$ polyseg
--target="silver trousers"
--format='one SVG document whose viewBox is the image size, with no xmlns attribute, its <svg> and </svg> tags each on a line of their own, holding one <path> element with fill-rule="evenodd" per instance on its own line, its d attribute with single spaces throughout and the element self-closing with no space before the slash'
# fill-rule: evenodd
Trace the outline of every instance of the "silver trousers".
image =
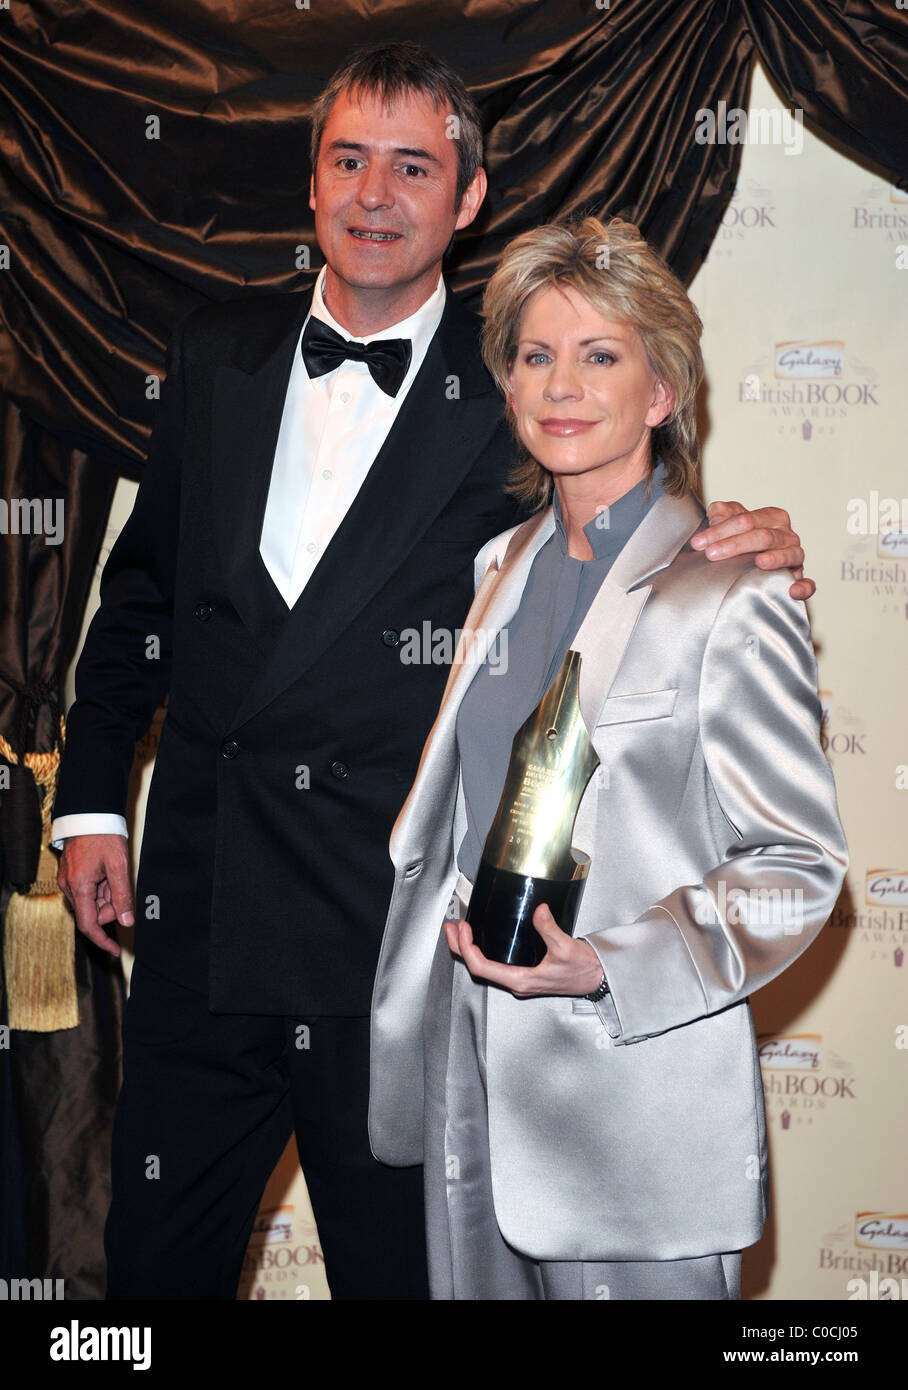
<svg viewBox="0 0 908 1390">
<path fill-rule="evenodd" d="M 432 1300 L 736 1300 L 740 1298 L 741 1250 L 673 1261 L 617 1261 L 613 1262 L 537 1261 L 507 1245 L 497 1225 L 492 1199 L 486 1093 L 486 1011 L 489 986 L 474 982 L 462 962 L 452 957 L 442 928 L 432 968 L 425 1023 L 425 1192 L 430 1287 Z"/>
</svg>

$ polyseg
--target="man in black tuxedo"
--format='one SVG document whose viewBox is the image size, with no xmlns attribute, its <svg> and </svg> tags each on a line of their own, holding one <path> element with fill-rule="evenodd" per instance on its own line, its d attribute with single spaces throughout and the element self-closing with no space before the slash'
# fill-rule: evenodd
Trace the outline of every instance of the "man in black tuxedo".
<svg viewBox="0 0 908 1390">
<path fill-rule="evenodd" d="M 502 490 L 513 452 L 499 397 L 478 356 L 479 321 L 445 289 L 440 264 L 454 232 L 474 221 L 486 190 L 478 113 L 457 75 L 418 46 L 393 44 L 357 53 L 331 81 L 314 114 L 312 204 L 325 265 L 312 296 L 284 294 L 204 307 L 184 320 L 171 345 L 159 418 L 136 504 L 103 570 L 100 603 L 81 652 L 54 810 L 53 834 L 63 851 L 58 880 L 88 938 L 117 955 L 108 925 L 133 921 L 124 820 L 133 746 L 166 694 L 169 701 L 148 802 L 137 886 L 136 958 L 124 1027 L 124 1078 L 112 1144 L 113 1199 L 105 1237 L 111 1298 L 232 1299 L 265 1180 L 294 1130 L 335 1298 L 426 1298 L 420 1170 L 387 1169 L 372 1158 L 366 1132 L 370 994 L 392 883 L 387 837 L 413 777 L 447 677 L 434 637 L 459 627 L 473 597 L 473 558 L 488 538 L 523 518 Z M 727 550 L 773 550 L 763 563 L 800 565 L 803 555 L 783 513 L 736 510 L 711 536 Z M 420 662 L 401 661 L 405 628 L 427 636 Z"/>
</svg>

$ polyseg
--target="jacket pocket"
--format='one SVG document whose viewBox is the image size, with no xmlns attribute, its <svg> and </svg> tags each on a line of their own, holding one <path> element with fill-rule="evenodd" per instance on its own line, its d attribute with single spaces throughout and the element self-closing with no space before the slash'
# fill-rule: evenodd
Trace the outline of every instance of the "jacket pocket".
<svg viewBox="0 0 908 1390">
<path fill-rule="evenodd" d="M 636 721 L 655 720 L 669 717 L 673 712 L 678 692 L 677 687 L 655 691 L 636 693 L 610 697 L 604 703 L 597 719 L 596 726 Z"/>
</svg>

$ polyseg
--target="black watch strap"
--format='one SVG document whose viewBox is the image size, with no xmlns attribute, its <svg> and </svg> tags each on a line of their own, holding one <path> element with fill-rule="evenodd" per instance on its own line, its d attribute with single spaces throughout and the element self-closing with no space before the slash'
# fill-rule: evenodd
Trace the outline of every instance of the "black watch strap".
<svg viewBox="0 0 908 1390">
<path fill-rule="evenodd" d="M 586 999 L 594 1003 L 600 1002 L 610 991 L 604 970 L 602 979 L 596 990 L 583 996 Z"/>
</svg>

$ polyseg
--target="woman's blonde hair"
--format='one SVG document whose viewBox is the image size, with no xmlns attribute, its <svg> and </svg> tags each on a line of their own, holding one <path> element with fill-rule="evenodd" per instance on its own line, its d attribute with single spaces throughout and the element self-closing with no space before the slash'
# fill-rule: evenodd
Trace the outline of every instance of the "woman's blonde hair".
<svg viewBox="0 0 908 1390">
<path fill-rule="evenodd" d="M 507 245 L 484 293 L 482 345 L 483 359 L 503 393 L 508 394 L 508 375 L 516 356 L 521 317 L 529 296 L 542 287 L 571 286 L 605 317 L 631 325 L 638 331 L 653 371 L 673 391 L 674 407 L 665 421 L 653 429 L 651 465 L 660 456 L 665 466 L 664 490 L 677 497 L 697 486 L 700 453 L 696 425 L 696 394 L 704 372 L 700 344 L 702 322 L 682 283 L 641 235 L 637 226 L 616 217 L 605 223 L 590 215 L 581 220 L 553 222 L 519 235 Z M 544 506 L 551 500 L 553 476 L 530 455 L 516 433 L 512 413 L 507 411 L 518 447 L 518 459 L 507 490 L 530 506 Z"/>
</svg>

